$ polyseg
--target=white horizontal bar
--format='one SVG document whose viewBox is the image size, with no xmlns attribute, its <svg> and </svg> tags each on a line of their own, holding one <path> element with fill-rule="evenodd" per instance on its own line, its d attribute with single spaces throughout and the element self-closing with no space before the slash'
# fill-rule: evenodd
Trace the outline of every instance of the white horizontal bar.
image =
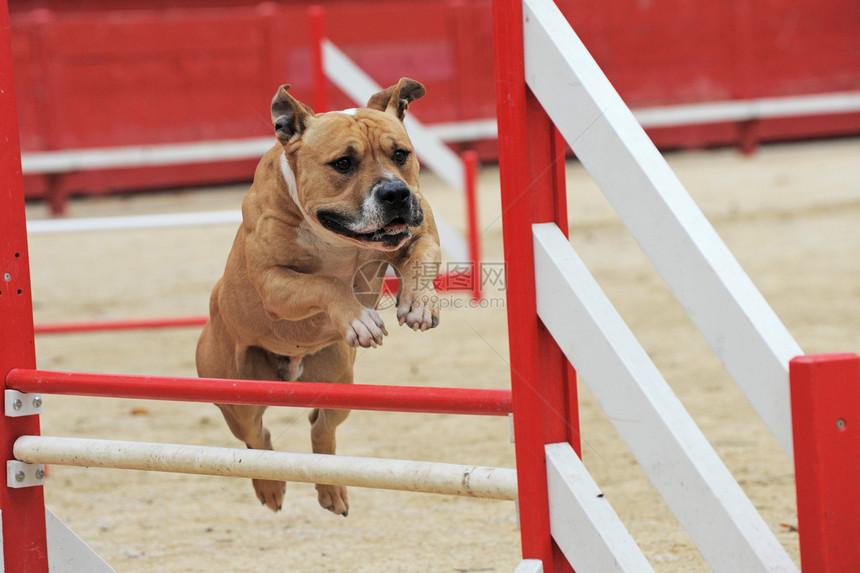
<svg viewBox="0 0 860 573">
<path fill-rule="evenodd" d="M 533 225 L 537 313 L 540 318 L 668 505 L 714 571 L 721 572 L 759 572 L 796 571 L 796 567 L 645 352 L 560 230 L 555 224 Z"/>
<path fill-rule="evenodd" d="M 552 536 L 575 571 L 609 573 L 645 573 L 653 570 L 637 545 L 569 443 L 558 443 L 545 445 L 547 469 L 550 521 Z"/>
<path fill-rule="evenodd" d="M 24 175 L 62 173 L 101 169 L 155 166 L 174 164 L 201 163 L 260 158 L 275 143 L 272 137 L 259 138 L 162 144 L 33 152 L 22 153 L 22 170 Z M 423 126 L 426 131 L 438 140 L 456 142 L 495 138 L 497 134 L 495 119 L 487 119 L 445 123 Z"/>
<path fill-rule="evenodd" d="M 643 130 L 556 7 L 548 0 L 525 0 L 526 81 L 569 144 L 686 311 L 787 454 L 792 455 L 792 435 L 788 380 L 788 362 L 803 352 L 753 284 Z"/>
<path fill-rule="evenodd" d="M 236 224 L 242 221 L 241 210 L 218 211 L 162 214 L 121 216 L 86 218 L 51 219 L 27 221 L 27 231 L 29 235 L 58 233 L 129 229 L 157 228 L 181 226 L 194 226 L 216 224 Z"/>
<path fill-rule="evenodd" d="M 475 141 L 485 139 L 496 139 L 498 135 L 497 120 L 494 118 L 487 119 L 467 120 L 454 122 L 430 124 L 425 126 L 428 131 L 441 140 L 448 142 L 464 142 Z"/>
<path fill-rule="evenodd" d="M 22 153 L 22 166 L 24 175 L 70 172 L 100 169 L 212 162 L 259 158 L 274 144 L 271 137 L 260 138 L 104 148 L 93 148 Z M 633 109 L 634 116 L 643 127 L 649 128 L 799 116 L 822 115 L 860 112 L 860 92 L 839 92 L 833 93 L 734 101 L 711 102 Z M 407 120 L 411 132 L 424 130 L 437 140 L 451 142 L 464 142 L 497 138 L 497 124 L 495 119 L 482 119 L 424 125 L 416 128 L 414 118 Z M 430 164 L 425 156 L 424 163 Z"/>
<path fill-rule="evenodd" d="M 646 128 L 754 120 L 787 117 L 851 113 L 860 112 L 860 92 L 839 92 L 833 93 L 733 101 L 709 102 L 703 103 L 634 109 L 633 114 L 639 123 Z"/>
<path fill-rule="evenodd" d="M 516 471 L 512 469 L 402 460 L 282 452 L 274 451 L 107 440 L 34 436 L 22 436 L 14 443 L 13 452 L 17 460 L 50 464 L 197 474 L 327 484 L 510 500 L 516 500 Z"/>
<path fill-rule="evenodd" d="M 22 154 L 22 168 L 25 175 L 43 173 L 60 173 L 87 170 L 132 167 L 137 167 L 247 159 L 258 159 L 275 144 L 274 137 L 198 142 L 191 143 L 99 148 L 27 153 Z"/>
</svg>

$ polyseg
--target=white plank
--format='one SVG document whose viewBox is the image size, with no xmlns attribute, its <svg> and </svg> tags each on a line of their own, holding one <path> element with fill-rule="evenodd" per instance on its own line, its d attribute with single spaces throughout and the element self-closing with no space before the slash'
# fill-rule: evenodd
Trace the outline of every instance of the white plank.
<svg viewBox="0 0 860 573">
<path fill-rule="evenodd" d="M 21 436 L 14 442 L 13 451 L 16 459 L 33 463 L 171 472 L 278 480 L 399 490 L 498 499 L 515 500 L 517 496 L 516 469 L 416 461 L 300 453 L 143 442 L 38 436 Z"/>
<path fill-rule="evenodd" d="M 102 148 L 90 148 L 22 153 L 22 171 L 24 175 L 72 172 L 101 169 L 156 166 L 173 164 L 206 163 L 259 158 L 275 144 L 274 136 L 260 138 L 159 144 Z M 423 130 L 425 137 L 440 141 L 467 141 L 497 137 L 495 119 L 444 123 L 426 126 L 422 125 L 414 129 Z M 458 189 L 463 188 L 460 182 Z"/>
<path fill-rule="evenodd" d="M 46 531 L 48 555 L 48 565 L 50 573 L 115 573 L 114 569 L 106 562 L 76 534 L 63 523 L 53 512 L 46 508 Z"/>
<path fill-rule="evenodd" d="M 533 226 L 534 239 L 537 307 L 538 314 L 566 356 L 571 362 L 635 457 L 709 564 L 716 572 L 797 571 L 793 563 L 729 472 L 556 225 L 543 224 Z"/>
<path fill-rule="evenodd" d="M 194 226 L 222 224 L 236 224 L 242 222 L 242 215 L 240 210 L 234 210 L 142 215 L 82 218 L 51 219 L 27 221 L 27 231 L 28 235 L 94 231 L 128 229 L 139 229 Z"/>
<path fill-rule="evenodd" d="M 848 113 L 860 112 L 860 92 L 836 92 L 838 93 L 814 94 L 799 96 L 745 100 L 708 102 L 671 106 L 664 106 L 634 109 L 633 113 L 638 122 L 644 127 L 665 127 L 707 123 L 747 121 L 756 119 Z"/>
<path fill-rule="evenodd" d="M 514 573 L 543 573 L 543 566 L 541 560 L 529 559 L 524 559 L 519 563 L 517 567 L 514 571 Z"/>
<path fill-rule="evenodd" d="M 594 572 L 607 573 L 642 573 L 654 571 L 579 458 L 568 443 L 545 445 L 551 529 L 553 537 L 574 570 L 584 573 Z"/>
<path fill-rule="evenodd" d="M 84 170 L 208 162 L 245 159 L 258 159 L 275 144 L 274 137 L 197 142 L 188 143 L 130 146 L 27 153 L 22 155 L 22 174 L 49 173 L 60 173 Z"/>
<path fill-rule="evenodd" d="M 791 456 L 792 443 L 788 377 L 788 361 L 802 352 L 678 180 L 551 0 L 524 0 L 526 68 L 528 84 L 618 214 L 784 450 Z"/>
<path fill-rule="evenodd" d="M 497 122 L 495 118 L 470 120 L 444 123 L 437 123 L 425 126 L 428 130 L 438 138 L 447 142 L 461 142 L 474 141 L 484 139 L 496 139 L 498 134 L 497 126 Z"/>
<path fill-rule="evenodd" d="M 415 151 L 421 161 L 439 177 L 452 187 L 462 192 L 464 191 L 464 171 L 461 159 L 445 145 L 443 141 L 408 113 L 405 122 L 410 138 L 415 147 Z M 330 80 L 359 105 L 365 105 L 371 96 L 383 89 L 330 41 L 324 40 L 323 46 L 324 66 L 326 73 Z"/>
</svg>

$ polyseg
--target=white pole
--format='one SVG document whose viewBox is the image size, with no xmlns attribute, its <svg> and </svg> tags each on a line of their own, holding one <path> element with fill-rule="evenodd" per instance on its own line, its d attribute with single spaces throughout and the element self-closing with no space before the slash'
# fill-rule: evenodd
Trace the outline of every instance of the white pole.
<svg viewBox="0 0 860 573">
<path fill-rule="evenodd" d="M 22 436 L 16 440 L 13 451 L 16 459 L 29 463 L 34 463 L 199 474 L 339 485 L 511 500 L 517 497 L 516 473 L 514 469 L 402 460 L 328 455 L 140 442 L 35 436 Z"/>
</svg>

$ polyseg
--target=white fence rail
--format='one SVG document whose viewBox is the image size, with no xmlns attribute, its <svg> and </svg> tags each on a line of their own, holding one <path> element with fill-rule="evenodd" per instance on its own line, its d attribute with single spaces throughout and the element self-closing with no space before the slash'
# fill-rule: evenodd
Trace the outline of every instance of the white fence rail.
<svg viewBox="0 0 860 573">
<path fill-rule="evenodd" d="M 547 468 L 548 493 L 550 502 L 550 526 L 553 537 L 575 571 L 609 573 L 644 573 L 654 571 L 590 475 L 580 459 L 568 442 L 545 445 Z"/>
<path fill-rule="evenodd" d="M 524 0 L 525 73 L 528 84 L 576 154 L 674 294 L 785 451 L 792 454 L 791 420 L 788 383 L 788 361 L 803 353 L 708 222 L 554 4 L 548 0 Z"/>
<path fill-rule="evenodd" d="M 556 225 L 534 225 L 536 293 L 538 315 L 591 392 L 654 485 L 714 571 L 726 573 L 796 571 L 796 567 L 626 325 Z"/>
<path fill-rule="evenodd" d="M 22 436 L 16 440 L 13 449 L 15 459 L 29 463 L 156 471 L 315 483 L 444 494 L 495 499 L 513 500 L 517 497 L 516 472 L 512 469 L 418 461 L 300 453 L 187 445 L 39 436 Z"/>
</svg>

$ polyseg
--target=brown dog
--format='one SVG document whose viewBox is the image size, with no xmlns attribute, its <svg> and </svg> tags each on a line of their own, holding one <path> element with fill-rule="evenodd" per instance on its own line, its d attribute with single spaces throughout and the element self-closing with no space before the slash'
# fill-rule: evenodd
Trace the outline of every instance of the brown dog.
<svg viewBox="0 0 860 573">
<path fill-rule="evenodd" d="M 252 185 L 242 204 L 243 217 L 222 277 L 211 292 L 210 316 L 197 346 L 197 370 L 200 377 L 351 383 L 357 346 L 377 347 L 388 332 L 375 309 L 381 295 L 383 278 L 388 265 L 394 266 L 402 276 L 396 316 L 400 323 L 421 331 L 437 326 L 440 306 L 432 283 L 440 264 L 439 242 L 431 210 L 419 192 L 418 163 L 402 123 L 407 106 L 426 92 L 420 83 L 406 78 L 372 97 L 365 108 L 314 115 L 310 108 L 293 98 L 282 85 L 270 107 L 278 142 L 259 162 Z M 219 404 L 232 433 L 250 448 L 272 449 L 271 435 L 261 422 L 265 407 Z M 347 416 L 349 411 L 316 409 L 310 413 L 312 452 L 335 454 L 335 429 Z M 345 487 L 317 484 L 319 504 L 337 514 L 347 515 L 348 501 Z M 252 480 L 259 499 L 272 510 L 280 510 L 285 489 L 284 481 Z"/>
</svg>

